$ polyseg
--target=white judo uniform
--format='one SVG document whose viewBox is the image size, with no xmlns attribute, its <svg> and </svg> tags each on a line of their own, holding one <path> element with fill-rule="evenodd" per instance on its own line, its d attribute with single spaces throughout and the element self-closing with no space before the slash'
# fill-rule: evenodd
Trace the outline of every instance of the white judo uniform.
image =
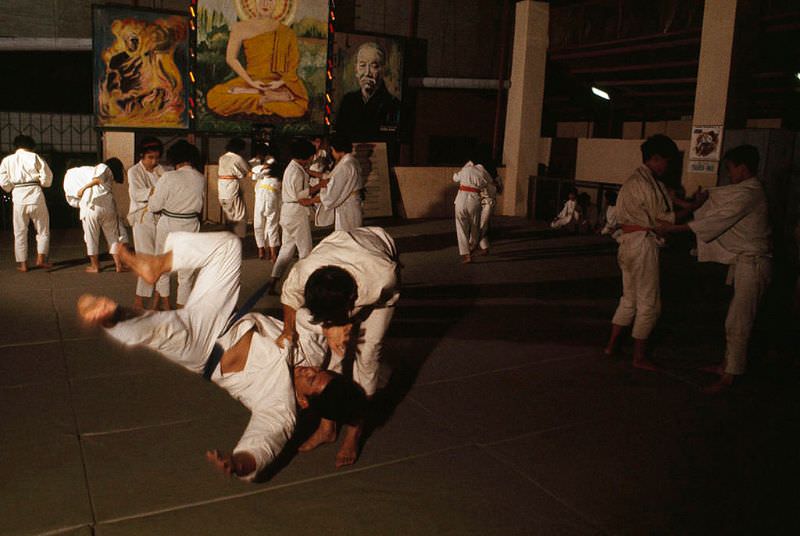
<svg viewBox="0 0 800 536">
<path fill-rule="evenodd" d="M 726 336 L 725 373 L 739 375 L 745 372 L 747 361 L 747 349 L 754 321 L 764 294 L 770 282 L 772 269 L 770 233 L 767 202 L 763 187 L 759 180 L 754 177 L 736 184 L 709 189 L 709 197 L 705 204 L 695 212 L 695 219 L 688 225 L 698 237 L 698 261 L 703 262 L 716 262 L 729 265 L 727 283 L 734 286 L 734 295 L 730 304 L 725 324 Z"/>
<path fill-rule="evenodd" d="M 218 171 L 218 196 L 221 207 L 227 219 L 234 224 L 234 231 L 241 239 L 246 235 L 247 220 L 246 207 L 241 189 L 240 180 L 246 178 L 250 170 L 249 164 L 238 154 L 231 152 L 227 152 L 220 157 Z"/>
<path fill-rule="evenodd" d="M 15 258 L 17 263 L 26 262 L 28 250 L 28 228 L 31 221 L 36 231 L 37 253 L 43 255 L 49 254 L 49 214 L 42 189 L 52 185 L 52 172 L 46 162 L 34 152 L 19 148 L 15 153 L 4 158 L 0 164 L 0 187 L 5 191 L 11 193 L 13 205 L 13 219 Z"/>
<path fill-rule="evenodd" d="M 139 162 L 128 170 L 128 188 L 130 201 L 128 219 L 128 223 L 132 226 L 134 245 L 137 252 L 152 255 L 157 254 L 156 241 L 156 228 L 158 216 L 149 210 L 148 206 L 149 200 L 161 175 L 165 172 L 161 166 L 157 166 L 150 172 Z M 151 297 L 153 292 L 153 285 L 149 284 L 140 277 L 137 281 L 136 296 Z"/>
<path fill-rule="evenodd" d="M 113 255 L 117 253 L 120 235 L 119 222 L 116 206 L 112 193 L 113 175 L 110 169 L 103 163 L 93 166 L 84 166 L 68 169 L 65 175 L 63 185 L 67 202 L 80 210 L 79 218 L 82 224 L 88 256 L 99 256 L 100 233 L 102 233 L 109 247 L 109 252 Z M 78 191 L 95 179 L 100 179 L 100 183 L 84 190 L 83 195 L 78 198 Z"/>
<path fill-rule="evenodd" d="M 252 168 L 252 178 L 254 182 L 255 193 L 254 214 L 254 234 L 257 247 L 261 248 L 265 247 L 265 242 L 270 248 L 280 246 L 280 228 L 279 223 L 281 204 L 281 182 L 270 174 L 269 168 L 262 165 L 258 165 Z"/>
<path fill-rule="evenodd" d="M 498 177 L 493 180 L 489 180 L 488 185 L 480 192 L 481 204 L 481 209 L 479 227 L 479 247 L 484 250 L 489 249 L 490 244 L 488 238 L 489 225 L 494 208 L 496 205 L 496 200 L 498 188 L 496 182 L 500 180 Z"/>
<path fill-rule="evenodd" d="M 148 204 L 148 210 L 159 215 L 156 227 L 156 252 L 160 254 L 166 252 L 165 245 L 168 234 L 177 231 L 200 232 L 200 219 L 205 200 L 206 183 L 204 175 L 188 165 L 175 170 L 164 173 L 158 181 Z M 191 290 L 192 270 L 177 270 L 178 285 L 176 302 L 180 305 L 186 304 Z M 162 298 L 170 295 L 170 282 L 168 274 L 163 274 L 156 284 L 156 289 Z"/>
<path fill-rule="evenodd" d="M 617 220 L 623 231 L 616 239 L 619 243 L 618 262 L 622 272 L 623 294 L 612 321 L 614 325 L 627 326 L 633 324 L 632 336 L 637 339 L 647 339 L 655 325 L 661 311 L 659 267 L 659 249 L 662 241 L 648 229 L 655 227 L 658 219 L 674 223 L 675 215 L 670 197 L 665 186 L 653 176 L 649 168 L 643 165 L 626 181 L 619 192 L 615 212 Z"/>
<path fill-rule="evenodd" d="M 616 214 L 616 208 L 613 204 L 606 207 L 605 220 L 603 227 L 601 230 L 601 235 L 607 235 L 613 237 L 615 239 L 621 235 L 621 231 L 618 227 L 618 222 Z"/>
<path fill-rule="evenodd" d="M 488 173 L 480 164 L 476 165 L 470 161 L 460 170 L 453 175 L 453 181 L 459 184 L 459 190 L 455 199 L 455 220 L 459 252 L 460 255 L 468 255 L 477 244 L 480 234 L 481 202 L 480 192 L 487 186 L 491 179 Z"/>
<path fill-rule="evenodd" d="M 339 161 L 328 176 L 329 181 L 328 186 L 320 190 L 320 211 L 332 211 L 334 215 L 334 230 L 349 231 L 361 227 L 363 222 L 363 204 L 361 195 L 364 185 L 359 162 L 352 154 L 346 154 Z"/>
<path fill-rule="evenodd" d="M 567 199 L 561 211 L 551 223 L 551 228 L 556 229 L 562 228 L 571 225 L 576 225 L 580 219 L 581 213 L 576 200 Z"/>
<path fill-rule="evenodd" d="M 236 305 L 240 289 L 241 241 L 228 232 L 202 233 L 175 232 L 168 236 L 164 249 L 172 252 L 172 269 L 179 271 L 198 271 L 196 284 L 184 308 L 176 311 L 148 312 L 120 323 L 106 330 L 114 339 L 129 345 L 144 345 L 160 353 L 168 359 L 196 373 L 201 374 L 216 342 L 225 350 L 231 347 L 251 328 L 255 328 L 245 367 L 242 371 L 223 374 L 218 364 L 210 379 L 251 411 L 250 420 L 233 453 L 248 452 L 256 460 L 256 471 L 241 478 L 251 480 L 279 455 L 293 433 L 296 421 L 296 405 L 292 370 L 295 365 L 303 365 L 301 347 L 281 349 L 274 343 L 284 327 L 279 320 L 256 313 L 246 314 L 222 334 Z"/>
<path fill-rule="evenodd" d="M 352 330 L 362 338 L 357 346 L 353 370 L 353 380 L 363 388 L 368 396 L 373 395 L 385 378 L 381 373 L 381 362 L 382 341 L 394 313 L 394 307 L 400 295 L 399 261 L 394 241 L 381 227 L 363 227 L 349 232 L 343 231 L 334 231 L 314 248 L 309 256 L 297 262 L 288 275 L 282 289 L 281 302 L 297 310 L 296 325 L 301 348 L 313 348 L 322 340 L 322 326 L 311 324 L 311 314 L 305 307 L 304 295 L 306 282 L 313 272 L 320 268 L 331 265 L 346 270 L 355 280 L 358 294 L 352 317 L 360 319 Z M 332 353 L 328 369 L 341 373 L 344 356 Z M 321 351 L 308 351 L 309 355 L 317 356 L 324 355 Z M 327 343 L 323 342 L 323 350 L 328 351 Z"/>
<path fill-rule="evenodd" d="M 300 164 L 292 159 L 287 166 L 283 177 L 281 193 L 282 202 L 280 214 L 280 224 L 282 232 L 282 246 L 272 271 L 271 277 L 280 277 L 291 262 L 296 250 L 300 259 L 307 257 L 312 248 L 312 239 L 310 221 L 310 209 L 299 204 L 298 199 L 308 198 L 309 176 Z"/>
</svg>

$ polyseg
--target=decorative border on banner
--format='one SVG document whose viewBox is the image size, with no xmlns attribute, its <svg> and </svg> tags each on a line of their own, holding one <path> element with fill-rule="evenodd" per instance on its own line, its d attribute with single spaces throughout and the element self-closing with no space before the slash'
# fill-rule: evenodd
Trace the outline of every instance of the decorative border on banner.
<svg viewBox="0 0 800 536">
<path fill-rule="evenodd" d="M 195 111 L 196 105 L 196 81 L 195 70 L 197 58 L 197 0 L 192 0 L 188 8 L 189 12 L 189 37 L 188 41 L 189 53 L 189 80 L 191 85 L 189 89 L 189 107 L 188 111 L 191 131 L 195 131 L 195 121 L 196 115 Z"/>
<path fill-rule="evenodd" d="M 333 54 L 335 31 L 335 0 L 329 0 L 329 28 L 327 50 L 326 71 L 325 116 L 324 121 L 327 134 L 331 127 L 331 120 L 333 105 L 333 85 L 334 81 L 333 68 Z"/>
</svg>

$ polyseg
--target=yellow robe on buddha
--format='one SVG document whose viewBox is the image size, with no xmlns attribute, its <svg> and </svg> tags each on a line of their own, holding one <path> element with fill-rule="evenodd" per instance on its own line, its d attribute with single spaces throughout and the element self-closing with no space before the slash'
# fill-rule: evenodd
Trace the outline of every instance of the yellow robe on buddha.
<svg viewBox="0 0 800 536">
<path fill-rule="evenodd" d="M 261 34 L 243 41 L 247 72 L 253 80 L 268 83 L 281 80 L 286 84 L 278 90 L 286 88 L 294 96 L 294 100 L 285 102 L 261 102 L 263 95 L 256 93 L 230 93 L 234 88 L 251 88 L 240 76 L 214 87 L 207 93 L 207 104 L 209 109 L 222 116 L 231 116 L 239 114 L 256 115 L 276 115 L 287 118 L 302 117 L 308 109 L 308 92 L 297 74 L 300 55 L 296 35 L 288 26 L 280 25 L 277 30 Z"/>
</svg>

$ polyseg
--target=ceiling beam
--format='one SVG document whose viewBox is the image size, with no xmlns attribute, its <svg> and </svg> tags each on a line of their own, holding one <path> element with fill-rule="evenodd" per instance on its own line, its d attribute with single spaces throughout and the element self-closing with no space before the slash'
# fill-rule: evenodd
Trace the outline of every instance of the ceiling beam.
<svg viewBox="0 0 800 536">
<path fill-rule="evenodd" d="M 587 58 L 593 58 L 611 56 L 615 55 L 672 48 L 683 46 L 700 45 L 700 37 L 690 38 L 652 43 L 646 43 L 635 45 L 597 50 L 570 52 L 559 52 L 551 53 L 549 57 L 554 61 L 558 61 Z"/>
<path fill-rule="evenodd" d="M 686 78 L 670 78 L 648 79 L 615 80 L 607 80 L 594 82 L 596 86 L 601 87 L 633 86 L 648 85 L 688 84 L 696 84 L 696 77 L 688 77 Z"/>
<path fill-rule="evenodd" d="M 648 70 L 655 70 L 685 67 L 693 67 L 698 65 L 698 60 L 688 60 L 686 61 L 676 61 L 656 63 L 638 64 L 630 64 L 611 66 L 595 66 L 576 68 L 569 68 L 570 74 L 594 74 L 639 71 Z"/>
</svg>

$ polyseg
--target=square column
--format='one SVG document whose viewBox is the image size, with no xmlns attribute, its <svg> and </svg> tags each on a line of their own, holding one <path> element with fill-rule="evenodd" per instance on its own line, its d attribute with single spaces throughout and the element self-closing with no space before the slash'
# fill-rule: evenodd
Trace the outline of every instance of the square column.
<svg viewBox="0 0 800 536">
<path fill-rule="evenodd" d="M 547 51 L 549 44 L 549 5 L 545 2 L 521 0 L 516 5 L 511 77 L 507 103 L 503 158 L 506 167 L 503 214 L 523 216 L 526 214 L 529 177 L 537 172 L 544 92 Z"/>
</svg>

